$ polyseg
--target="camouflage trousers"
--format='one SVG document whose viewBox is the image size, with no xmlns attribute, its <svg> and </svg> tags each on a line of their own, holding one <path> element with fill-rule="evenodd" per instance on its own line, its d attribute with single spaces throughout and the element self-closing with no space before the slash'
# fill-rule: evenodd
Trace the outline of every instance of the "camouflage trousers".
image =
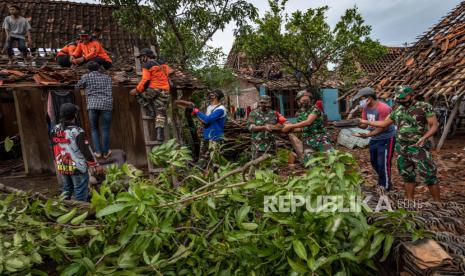
<svg viewBox="0 0 465 276">
<path fill-rule="evenodd" d="M 148 88 L 142 93 L 136 95 L 136 99 L 141 106 L 143 106 L 146 111 L 147 116 L 155 119 L 155 127 L 164 127 L 166 119 L 167 114 L 167 110 L 169 103 L 169 92 L 162 90 L 158 89 L 154 89 Z"/>
<path fill-rule="evenodd" d="M 423 179 L 425 184 L 429 185 L 433 185 L 437 183 L 437 178 L 436 174 L 437 170 L 436 165 L 433 159 L 430 150 L 432 145 L 426 141 L 424 146 L 420 147 L 409 144 L 398 142 L 396 145 L 396 152 L 398 153 L 397 164 L 398 170 L 404 181 L 410 183 L 416 183 L 416 170 Z"/>
<path fill-rule="evenodd" d="M 276 146 L 273 142 L 269 141 L 252 141 L 252 145 L 251 148 L 252 152 L 252 156 L 251 156 L 253 160 L 258 158 L 264 155 L 264 154 L 268 154 L 275 155 L 276 153 Z"/>
<path fill-rule="evenodd" d="M 313 158 L 315 153 L 328 151 L 332 151 L 333 149 L 330 138 L 326 135 L 322 134 L 324 135 L 316 135 L 315 137 L 305 138 L 303 140 L 304 160 L 304 164 Z"/>
<path fill-rule="evenodd" d="M 205 169 L 211 165 L 213 163 L 215 163 L 215 160 L 218 160 L 221 154 L 221 152 L 222 140 L 219 141 L 203 140 L 201 142 L 199 155 L 198 166 L 203 169 Z"/>
</svg>

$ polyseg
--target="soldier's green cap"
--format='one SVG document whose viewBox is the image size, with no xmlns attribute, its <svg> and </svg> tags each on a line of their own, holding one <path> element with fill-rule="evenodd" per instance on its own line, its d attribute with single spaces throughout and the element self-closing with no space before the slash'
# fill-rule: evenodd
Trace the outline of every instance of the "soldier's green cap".
<svg viewBox="0 0 465 276">
<path fill-rule="evenodd" d="M 306 95 L 309 96 L 310 96 L 310 93 L 306 90 L 301 90 L 303 91 L 299 91 L 296 96 L 296 100 L 298 100 L 302 97 Z"/>
<path fill-rule="evenodd" d="M 395 99 L 403 99 L 408 95 L 413 93 L 414 91 L 412 87 L 408 86 L 397 86 L 395 89 Z"/>
<path fill-rule="evenodd" d="M 269 102 L 271 101 L 271 97 L 267 95 L 262 95 L 259 97 L 259 101 L 262 102 L 266 102 L 264 101 Z"/>
</svg>

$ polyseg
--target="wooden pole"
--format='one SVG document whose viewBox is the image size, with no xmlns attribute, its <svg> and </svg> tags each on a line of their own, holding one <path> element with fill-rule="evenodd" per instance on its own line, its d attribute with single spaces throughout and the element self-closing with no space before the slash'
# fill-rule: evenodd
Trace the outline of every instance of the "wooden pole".
<svg viewBox="0 0 465 276">
<path fill-rule="evenodd" d="M 134 52 L 135 62 L 136 70 L 136 74 L 138 75 L 142 75 L 142 68 L 141 63 L 139 58 L 136 58 L 136 57 L 139 53 L 139 48 L 137 46 L 133 46 Z"/>
<path fill-rule="evenodd" d="M 457 99 L 457 100 L 453 109 L 449 117 L 441 137 L 438 143 L 436 150 L 439 151 L 442 147 L 446 139 L 453 122 L 456 116 L 462 99 L 462 95 L 460 95 Z"/>
</svg>

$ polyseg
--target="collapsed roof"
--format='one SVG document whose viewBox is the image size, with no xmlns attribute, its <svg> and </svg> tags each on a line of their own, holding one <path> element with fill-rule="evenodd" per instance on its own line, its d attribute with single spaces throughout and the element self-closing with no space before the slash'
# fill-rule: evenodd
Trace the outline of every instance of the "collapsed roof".
<svg viewBox="0 0 465 276">
<path fill-rule="evenodd" d="M 372 84 L 380 93 L 383 98 L 389 97 L 397 85 L 412 85 L 423 97 L 439 96 L 444 97 L 449 101 L 453 96 L 464 92 L 465 82 L 465 1 L 463 1 L 452 11 L 447 15 L 441 19 L 439 23 L 431 28 L 420 37 L 416 43 L 384 70 L 378 73 Z"/>
<path fill-rule="evenodd" d="M 0 2 L 0 20 L 9 15 L 8 6 L 12 4 L 20 6 L 22 15 L 29 20 L 32 28 L 31 33 L 34 46 L 38 48 L 44 48 L 59 49 L 69 43 L 74 41 L 80 30 L 87 30 L 91 31 L 97 28 L 102 29 L 102 37 L 101 41 L 105 49 L 109 52 L 112 57 L 133 57 L 133 46 L 148 46 L 142 44 L 146 43 L 133 34 L 125 30 L 119 25 L 112 15 L 117 8 L 113 6 L 59 1 L 37 0 L 8 0 Z M 5 35 L 3 31 L 0 34 L 0 48 L 4 47 L 5 39 Z"/>
</svg>

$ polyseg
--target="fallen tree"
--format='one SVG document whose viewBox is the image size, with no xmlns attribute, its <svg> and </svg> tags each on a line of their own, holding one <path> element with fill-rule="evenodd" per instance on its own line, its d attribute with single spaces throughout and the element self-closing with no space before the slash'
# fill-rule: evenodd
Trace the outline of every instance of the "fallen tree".
<svg viewBox="0 0 465 276">
<path fill-rule="evenodd" d="M 403 236 L 420 236 L 414 227 L 404 227 L 403 222 L 389 223 L 389 214 L 375 225 L 367 223 L 368 207 L 361 202 L 354 204 L 355 212 L 334 211 L 338 204 L 329 201 L 319 205 L 317 196 L 325 195 L 345 198 L 360 197 L 360 176 L 356 171 L 354 159 L 350 155 L 336 151 L 326 156 L 317 157 L 308 164 L 312 168 L 306 174 L 281 177 L 257 162 L 250 164 L 257 166 L 252 179 L 244 179 L 241 173 L 248 170 L 235 164 L 222 165 L 217 172 L 206 175 L 194 168 L 188 168 L 185 161 L 190 159 L 187 150 L 171 142 L 169 147 L 154 148 L 150 159 L 166 166 L 166 170 L 153 180 L 142 178 L 140 173 L 128 166 L 110 168 L 106 179 L 98 191 L 93 191 L 91 205 L 96 211 L 95 219 L 89 219 L 87 210 L 74 207 L 67 207 L 61 199 L 30 198 L 25 194 L 12 194 L 3 199 L 0 217 L 0 261 L 1 273 L 18 273 L 37 272 L 38 265 L 45 260 L 52 260 L 61 275 L 107 274 L 184 275 L 222 274 L 286 275 L 292 272 L 337 275 L 375 274 L 376 268 L 373 260 L 375 256 L 382 260 L 388 256 L 396 235 Z M 289 205 L 294 195 L 308 197 L 310 210 L 301 205 L 294 209 Z M 269 197 L 282 198 L 290 209 L 286 212 L 279 204 L 266 204 Z M 169 179 L 185 177 L 187 171 L 191 176 L 174 190 Z M 274 208 L 280 212 L 266 212 Z M 350 207 L 347 201 L 342 207 Z"/>
</svg>

